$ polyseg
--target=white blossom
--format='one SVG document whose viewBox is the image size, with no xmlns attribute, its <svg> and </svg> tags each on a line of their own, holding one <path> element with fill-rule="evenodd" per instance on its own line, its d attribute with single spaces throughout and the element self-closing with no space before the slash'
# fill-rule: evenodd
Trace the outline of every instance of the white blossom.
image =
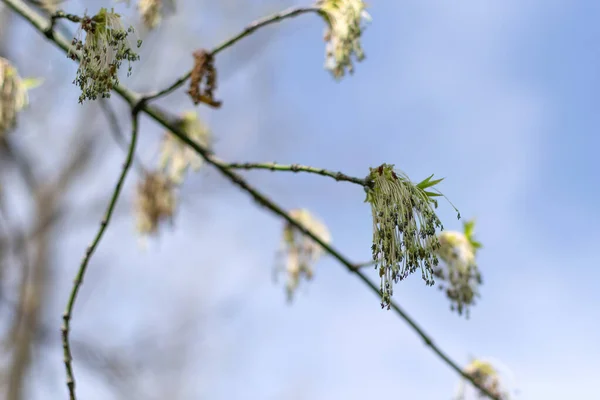
<svg viewBox="0 0 600 400">
<path fill-rule="evenodd" d="M 288 301 L 292 299 L 302 277 L 304 277 L 308 280 L 312 279 L 314 272 L 313 268 L 316 263 L 321 257 L 323 253 L 323 248 L 315 241 L 303 233 L 290 223 L 286 223 L 284 227 L 281 248 L 281 252 L 284 257 L 284 261 L 280 268 L 285 270 L 287 274 L 286 292 L 288 296 Z M 330 232 L 324 224 L 316 218 L 306 209 L 295 209 L 290 211 L 290 216 L 300 224 L 313 233 L 325 243 L 329 244 L 331 240 Z"/>
<path fill-rule="evenodd" d="M 362 0 L 319 0 L 317 4 L 327 23 L 327 27 L 325 31 L 324 38 L 326 42 L 326 57 L 325 68 L 331 71 L 334 77 L 338 79 L 344 76 L 346 69 L 349 73 L 353 73 L 354 68 L 352 58 L 355 57 L 357 61 L 362 61 L 365 56 L 360 42 L 360 38 L 364 29 L 362 25 L 363 21 L 370 21 L 370 15 L 365 11 L 366 5 Z"/>
<path fill-rule="evenodd" d="M 190 167 L 196 171 L 203 165 L 203 159 L 196 151 L 170 132 L 166 132 L 162 143 L 159 169 L 164 171 L 174 183 L 179 184 L 181 183 L 186 172 Z M 181 128 L 191 140 L 203 147 L 208 148 L 211 144 L 211 134 L 208 128 L 198 117 L 195 111 L 188 111 L 183 114 L 178 123 Z"/>
</svg>

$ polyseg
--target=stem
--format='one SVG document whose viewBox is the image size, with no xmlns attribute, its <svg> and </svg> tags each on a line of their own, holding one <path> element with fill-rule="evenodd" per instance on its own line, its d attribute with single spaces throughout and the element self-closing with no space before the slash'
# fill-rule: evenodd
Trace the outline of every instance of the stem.
<svg viewBox="0 0 600 400">
<path fill-rule="evenodd" d="M 215 56 L 222 51 L 230 47 L 242 39 L 251 34 L 259 28 L 307 13 L 320 13 L 320 9 L 317 7 L 292 7 L 288 9 L 262 18 L 253 22 L 236 35 L 226 40 L 210 51 L 210 55 L 214 57 Z M 190 70 L 168 87 L 162 90 L 146 96 L 147 101 L 151 101 L 167 95 L 182 86 L 190 77 L 192 71 Z"/>
<path fill-rule="evenodd" d="M 285 171 L 297 173 L 300 172 L 305 172 L 330 177 L 338 181 L 345 181 L 357 184 L 363 186 L 367 186 L 366 180 L 364 179 L 348 176 L 340 172 L 336 172 L 324 169 L 300 165 L 297 164 L 285 165 L 274 163 L 231 163 L 222 165 L 230 169 L 242 169 L 246 170 L 257 169 L 265 169 L 273 171 Z"/>
<path fill-rule="evenodd" d="M 72 364 L 72 356 L 70 342 L 70 322 L 75 303 L 91 258 L 98 246 L 107 228 L 114 210 L 124 182 L 133 160 L 136 146 L 138 129 L 138 111 L 134 110 L 132 113 L 132 136 L 127 156 L 104 217 L 100 224 L 100 227 L 90 246 L 86 250 L 85 255 L 78 269 L 63 317 L 63 324 L 61 328 L 64 360 L 67 378 L 67 385 L 69 392 L 70 400 L 76 400 L 75 381 Z"/>
</svg>

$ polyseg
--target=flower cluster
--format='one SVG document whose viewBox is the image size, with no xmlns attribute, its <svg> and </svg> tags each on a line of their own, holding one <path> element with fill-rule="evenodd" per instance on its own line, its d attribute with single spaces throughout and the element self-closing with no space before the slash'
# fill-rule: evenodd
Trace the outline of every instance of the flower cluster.
<svg viewBox="0 0 600 400">
<path fill-rule="evenodd" d="M 438 256 L 445 262 L 434 270 L 435 276 L 445 283 L 440 284 L 440 290 L 445 290 L 447 296 L 451 302 L 451 309 L 457 311 L 461 316 L 464 310 L 468 319 L 469 315 L 469 306 L 475 304 L 475 299 L 479 296 L 478 287 L 482 284 L 482 279 L 475 258 L 477 249 L 481 248 L 481 244 L 474 239 L 474 229 L 475 221 L 471 220 L 464 224 L 464 233 L 453 231 L 443 231 L 439 236 L 440 247 L 438 250 Z"/>
<path fill-rule="evenodd" d="M 364 29 L 362 25 L 363 20 L 370 21 L 370 15 L 365 11 L 366 5 L 362 0 L 318 0 L 317 5 L 327 24 L 324 37 L 326 44 L 326 57 L 325 68 L 331 71 L 334 77 L 338 79 L 344 76 L 346 70 L 352 74 L 354 70 L 352 58 L 354 56 L 357 61 L 362 61 L 365 56 L 360 41 L 360 37 Z"/>
<path fill-rule="evenodd" d="M 394 165 L 384 164 L 376 168 L 372 168 L 368 177 L 369 186 L 366 201 L 371 204 L 373 223 L 373 234 L 372 257 L 381 279 L 380 289 L 382 294 L 382 308 L 386 306 L 390 308 L 391 297 L 393 293 L 393 285 L 420 268 L 423 278 L 428 285 L 433 285 L 433 268 L 438 265 L 437 251 L 440 245 L 436 235 L 436 229 L 444 229 L 434 210 L 438 203 L 431 197 L 439 195 L 425 190 L 425 188 L 432 187 L 442 180 L 430 181 L 431 177 L 418 184 L 413 184 L 406 175 L 393 169 Z"/>
<path fill-rule="evenodd" d="M 287 273 L 288 279 L 286 289 L 288 297 L 288 302 L 292 300 L 294 293 L 298 286 L 302 275 L 309 281 L 313 275 L 313 266 L 323 254 L 323 249 L 319 244 L 289 223 L 286 223 L 283 230 L 282 253 L 285 257 L 285 263 L 278 269 L 284 269 Z M 290 212 L 290 216 L 305 228 L 313 233 L 325 243 L 330 244 L 331 236 L 326 226 L 312 215 L 305 209 L 295 209 Z"/>
<path fill-rule="evenodd" d="M 0 138 L 15 126 L 17 113 L 27 105 L 27 88 L 19 76 L 15 67 L 7 60 L 0 57 Z"/>
<path fill-rule="evenodd" d="M 163 8 L 162 0 L 140 0 L 137 7 L 145 26 L 150 29 L 156 28 L 162 19 L 162 6 Z"/>
<path fill-rule="evenodd" d="M 93 101 L 99 97 L 104 98 L 110 97 L 110 90 L 119 83 L 118 71 L 123 61 L 127 61 L 129 65 L 128 75 L 131 75 L 131 63 L 139 59 L 138 54 L 134 52 L 130 43 L 130 36 L 134 31 L 132 26 L 125 30 L 122 24 L 120 15 L 102 8 L 98 14 L 92 17 L 84 16 L 81 21 L 81 25 L 77 35 L 72 42 L 72 47 L 68 54 L 70 58 L 75 59 L 79 58 L 80 62 L 76 77 L 73 83 L 79 86 L 82 92 L 79 98 L 80 103 L 88 99 Z M 82 30 L 86 32 L 85 43 L 81 39 Z M 141 47 L 141 41 L 137 40 L 137 47 Z M 78 56 L 76 52 L 81 52 Z"/>
<path fill-rule="evenodd" d="M 503 387 L 498 370 L 488 361 L 478 359 L 474 359 L 464 370 L 465 374 L 469 375 L 478 385 L 484 388 L 497 398 L 504 400 L 508 400 L 509 395 Z M 463 385 L 460 389 L 456 400 L 465 400 L 467 397 Z M 480 392 L 478 398 L 486 398 L 484 393 Z"/>
<path fill-rule="evenodd" d="M 162 143 L 161 152 L 160 169 L 164 170 L 169 177 L 174 183 L 179 184 L 183 181 L 184 174 L 190 167 L 197 171 L 203 164 L 203 158 L 197 154 L 194 149 L 189 146 L 170 132 L 166 132 Z M 209 148 L 211 144 L 211 135 L 207 126 L 203 124 L 194 111 L 188 111 L 183 114 L 178 123 L 181 128 L 187 135 L 192 140 L 202 147 Z"/>
<path fill-rule="evenodd" d="M 145 175 L 144 179 L 138 184 L 135 202 L 135 206 L 137 217 L 137 229 L 140 234 L 145 235 L 156 234 L 160 223 L 166 220 L 171 221 L 176 208 L 176 197 L 174 191 L 174 186 L 168 177 L 161 173 L 153 172 Z"/>
</svg>

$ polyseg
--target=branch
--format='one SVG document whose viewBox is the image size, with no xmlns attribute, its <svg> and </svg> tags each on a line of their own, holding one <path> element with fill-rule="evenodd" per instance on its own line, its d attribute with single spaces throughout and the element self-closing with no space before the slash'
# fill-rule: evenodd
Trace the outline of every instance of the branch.
<svg viewBox="0 0 600 400">
<path fill-rule="evenodd" d="M 264 17 L 253 22 L 242 31 L 236 35 L 216 46 L 209 54 L 212 58 L 222 51 L 230 47 L 242 39 L 251 34 L 259 28 L 307 13 L 320 13 L 320 9 L 317 7 L 291 7 L 286 10 Z M 177 80 L 170 86 L 160 91 L 150 94 L 145 98 L 149 101 L 151 101 L 167 95 L 183 85 L 191 76 L 192 71 L 191 70 Z"/>
<path fill-rule="evenodd" d="M 119 178 L 116 185 L 105 215 L 100 225 L 100 228 L 91 244 L 87 249 L 76 276 L 63 317 L 63 324 L 61 328 L 64 357 L 64 361 L 67 377 L 67 384 L 71 400 L 76 400 L 75 382 L 72 365 L 72 357 L 69 337 L 70 333 L 70 322 L 75 302 L 90 260 L 108 226 L 126 177 L 132 163 L 134 157 L 138 131 L 138 122 L 139 110 L 135 108 L 132 111 L 132 135 L 129 150 Z"/>
<path fill-rule="evenodd" d="M 144 97 L 120 85 L 116 85 L 113 89 L 135 109 L 144 112 L 197 152 L 202 157 L 236 185 L 252 196 L 254 200 L 280 217 L 322 246 L 324 250 L 336 259 L 350 271 L 355 274 L 377 295 L 381 296 L 379 289 L 352 263 L 340 253 L 294 219 L 278 205 L 252 187 L 240 176 L 228 168 L 228 164 L 223 162 L 214 156 L 212 152 L 192 141 L 176 123 L 174 119 L 167 116 L 166 113 L 154 106 L 146 104 L 149 100 L 156 98 L 156 95 Z M 401 308 L 395 302 L 391 302 L 391 307 L 421 338 L 427 346 L 458 374 L 471 383 L 490 399 L 501 400 L 484 387 L 479 384 L 468 374 L 463 371 L 449 356 L 444 353 L 412 318 Z M 31 23 L 39 32 L 44 33 L 49 23 L 33 11 L 20 0 L 1 0 Z M 253 31 L 269 22 L 260 21 L 249 26 L 244 31 L 217 48 L 220 51 L 230 46 Z M 68 345 L 68 339 L 62 339 L 65 345 L 65 363 L 67 367 L 68 381 L 69 388 L 75 388 L 72 375 Z M 70 43 L 64 38 L 58 35 L 53 35 L 50 39 L 67 53 Z M 296 15 L 302 12 L 315 12 L 315 9 L 301 9 L 305 11 L 296 11 Z M 65 313 L 65 323 L 70 317 L 70 313 Z M 74 400 L 74 389 L 70 400 Z M 101 232 L 106 228 L 105 223 L 102 227 Z M 76 282 L 74 289 L 79 287 Z M 132 157 L 127 157 L 130 163 Z M 90 259 L 87 255 L 85 261 Z M 117 200 L 115 195 L 112 200 Z M 173 86 L 173 90 L 177 87 Z"/>
<path fill-rule="evenodd" d="M 364 179 L 349 176 L 342 173 L 314 167 L 299 165 L 297 164 L 285 165 L 274 163 L 229 163 L 227 164 L 223 164 L 224 167 L 231 169 L 242 169 L 246 170 L 257 169 L 265 169 L 273 171 L 285 171 L 297 173 L 300 172 L 305 172 L 330 177 L 338 181 L 345 181 L 357 184 L 363 186 L 368 186 L 368 182 Z"/>
</svg>

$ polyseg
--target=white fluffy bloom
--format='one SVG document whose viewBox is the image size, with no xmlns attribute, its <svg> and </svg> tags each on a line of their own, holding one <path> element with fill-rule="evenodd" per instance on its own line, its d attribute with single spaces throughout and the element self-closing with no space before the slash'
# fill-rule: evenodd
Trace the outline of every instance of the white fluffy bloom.
<svg viewBox="0 0 600 400">
<path fill-rule="evenodd" d="M 466 310 L 466 316 L 469 317 L 469 307 L 475 304 L 475 300 L 480 295 L 478 290 L 482 280 L 476 261 L 476 252 L 482 245 L 474 239 L 474 226 L 475 222 L 473 220 L 465 223 L 464 228 L 464 233 L 456 231 L 445 231 L 439 234 L 439 239 L 440 247 L 437 252 L 443 262 L 435 270 L 435 276 L 442 282 L 439 286 L 441 290 L 445 290 L 447 296 L 451 302 L 451 309 L 457 311 L 460 315 Z"/>
<path fill-rule="evenodd" d="M 162 6 L 163 8 L 162 0 L 140 0 L 138 4 L 138 10 L 146 27 L 150 29 L 154 29 L 161 22 L 162 18 Z"/>
<path fill-rule="evenodd" d="M 164 170 L 171 180 L 177 184 L 181 183 L 186 172 L 190 167 L 196 171 L 203 165 L 203 159 L 189 146 L 170 132 L 166 132 L 162 144 L 161 151 L 160 168 Z M 202 147 L 210 147 L 211 143 L 211 136 L 210 131 L 206 125 L 200 120 L 194 111 L 184 112 L 179 122 L 180 127 L 187 135 L 192 140 Z"/>
<path fill-rule="evenodd" d="M 360 37 L 364 29 L 362 25 L 363 21 L 370 21 L 370 15 L 365 11 L 366 5 L 362 0 L 318 0 L 317 5 L 321 11 L 328 25 L 325 31 L 324 39 L 326 42 L 326 60 L 325 65 L 326 69 L 330 70 L 335 78 L 341 78 L 347 69 L 350 74 L 354 70 L 352 58 L 354 56 L 358 62 L 364 60 L 364 53 L 360 41 Z"/>
<path fill-rule="evenodd" d="M 299 284 L 302 275 L 309 281 L 312 277 L 314 272 L 313 267 L 323 254 L 323 250 L 321 246 L 311 238 L 307 236 L 291 224 L 286 223 L 283 231 L 282 250 L 285 260 L 281 269 L 285 269 L 288 278 L 286 286 L 286 290 L 288 295 L 288 300 L 292 299 L 293 295 Z M 312 232 L 325 243 L 330 243 L 331 239 L 330 232 L 324 224 L 312 215 L 305 209 L 295 209 L 289 212 L 291 217 L 307 229 Z"/>
</svg>

